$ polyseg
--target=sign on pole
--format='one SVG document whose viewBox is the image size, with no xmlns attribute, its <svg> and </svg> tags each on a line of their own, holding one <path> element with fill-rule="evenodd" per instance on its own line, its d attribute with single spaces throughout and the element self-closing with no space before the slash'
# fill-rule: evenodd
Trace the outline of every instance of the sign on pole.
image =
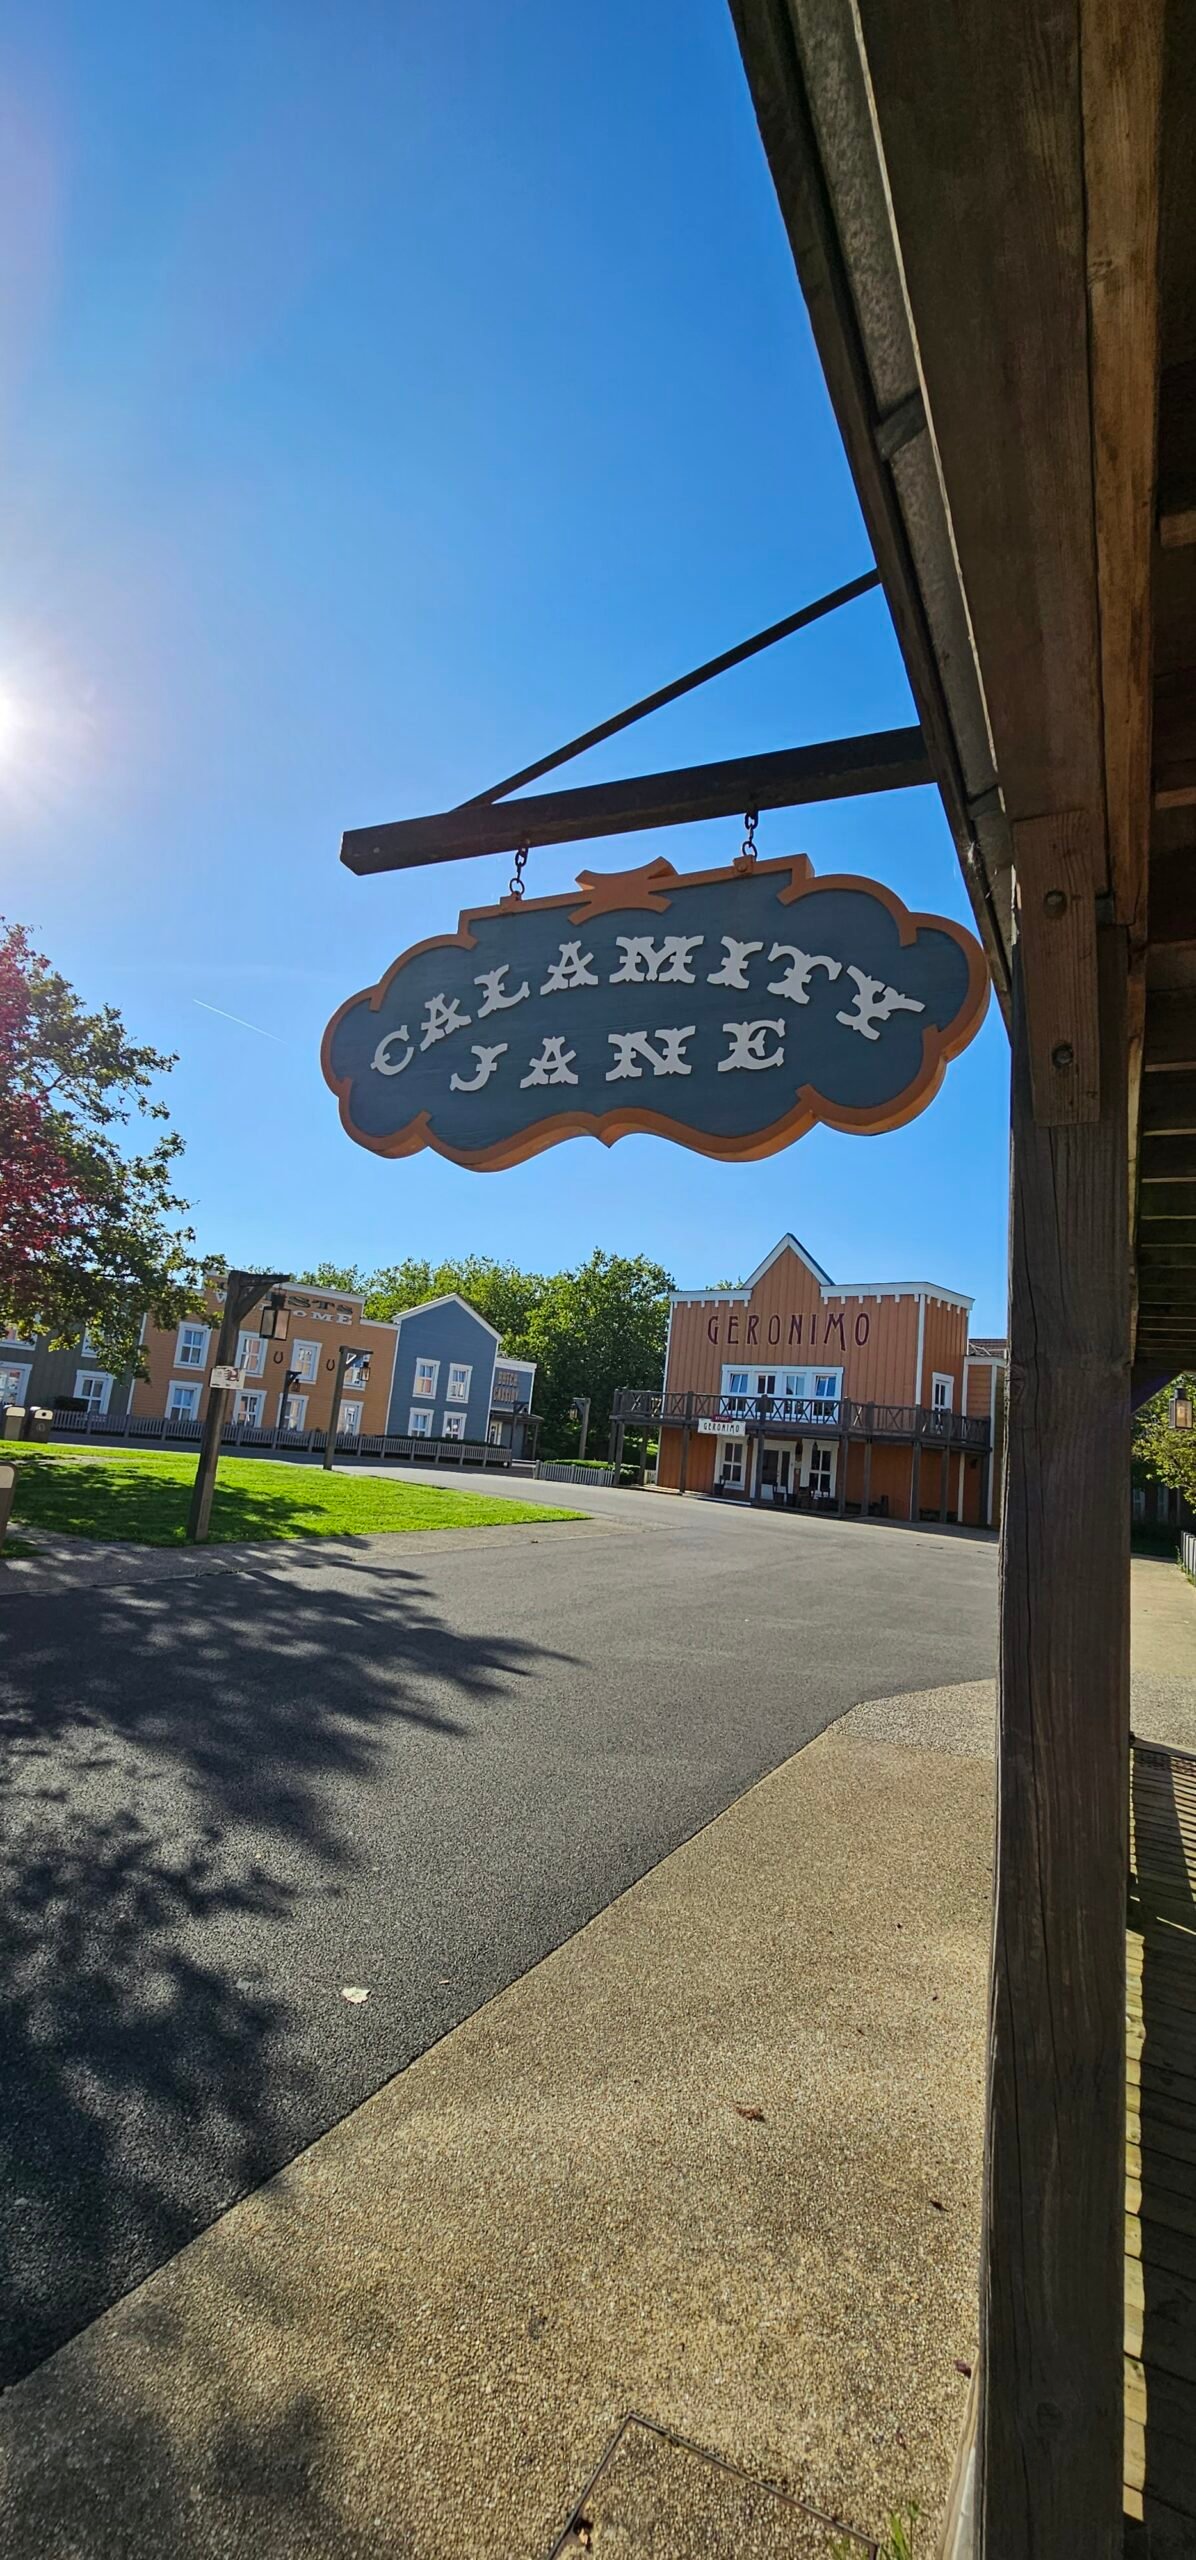
<svg viewBox="0 0 1196 2560">
<path fill-rule="evenodd" d="M 427 1147 L 464 1166 L 498 1170 L 567 1138 L 587 1134 L 606 1142 L 644 1131 L 730 1161 L 767 1156 L 818 1124 L 867 1135 L 901 1126 L 924 1108 L 984 1017 L 990 985 L 981 945 L 954 920 L 910 912 L 890 889 L 856 876 L 817 878 L 804 855 L 682 876 L 664 859 L 619 875 L 580 874 L 577 890 L 540 900 L 513 898 L 461 914 L 456 931 L 403 952 L 379 982 L 343 1003 L 326 1030 L 321 1060 L 348 1135 L 377 1154 L 399 1157 Z"/>
</svg>

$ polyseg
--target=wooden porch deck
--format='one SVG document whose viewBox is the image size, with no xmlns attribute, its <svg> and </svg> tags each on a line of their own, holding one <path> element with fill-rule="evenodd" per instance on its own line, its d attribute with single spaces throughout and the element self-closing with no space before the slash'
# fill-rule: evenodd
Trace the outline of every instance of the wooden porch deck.
<svg viewBox="0 0 1196 2560">
<path fill-rule="evenodd" d="M 1127 1938 L 1126 2379 L 1125 2468 L 1126 2552 L 1138 2560 L 1196 2560 L 1196 1757 L 1135 1742 L 1132 1764 L 1130 1886 Z"/>
</svg>

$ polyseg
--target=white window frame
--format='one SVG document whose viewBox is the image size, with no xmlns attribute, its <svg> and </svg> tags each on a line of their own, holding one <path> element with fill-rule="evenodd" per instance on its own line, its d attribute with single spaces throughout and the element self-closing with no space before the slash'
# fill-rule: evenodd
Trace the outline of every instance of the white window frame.
<svg viewBox="0 0 1196 2560">
<path fill-rule="evenodd" d="M 835 1442 L 811 1442 L 803 1448 L 803 1469 L 801 1481 L 806 1489 L 826 1499 L 833 1497 L 836 1491 L 838 1448 Z M 815 1461 L 819 1462 L 816 1476 Z"/>
<path fill-rule="evenodd" d="M 490 1420 L 487 1437 L 489 1446 L 500 1447 L 504 1446 L 503 1435 L 503 1424 L 501 1420 Z"/>
<path fill-rule="evenodd" d="M 234 1418 L 238 1423 L 243 1422 L 255 1428 L 262 1428 L 265 1388 L 254 1387 L 241 1389 L 237 1393 Z"/>
<path fill-rule="evenodd" d="M 746 1444 L 743 1438 L 719 1437 L 716 1446 L 716 1482 L 721 1488 L 743 1491 L 745 1476 Z"/>
<path fill-rule="evenodd" d="M 211 1327 L 186 1320 L 178 1325 L 173 1365 L 175 1369 L 193 1374 L 197 1371 L 203 1372 L 207 1369 Z M 184 1341 L 191 1336 L 198 1337 L 201 1346 L 199 1358 L 190 1357 L 184 1350 Z"/>
<path fill-rule="evenodd" d="M 362 1397 L 342 1398 L 339 1411 L 338 1432 L 351 1436 L 359 1437 L 362 1429 L 363 1405 Z"/>
<path fill-rule="evenodd" d="M 429 1408 L 422 1406 L 412 1406 L 409 1411 L 408 1436 L 416 1438 L 430 1438 L 433 1433 L 434 1416 Z"/>
<path fill-rule="evenodd" d="M 279 1429 L 301 1432 L 305 1430 L 308 1401 L 307 1395 L 290 1391 L 284 1395 L 280 1394 L 279 1405 Z"/>
<path fill-rule="evenodd" d="M 464 1406 L 468 1404 L 472 1378 L 472 1364 L 450 1362 L 448 1368 L 448 1379 L 446 1389 L 446 1397 L 451 1404 Z M 464 1380 L 462 1387 L 456 1384 L 456 1380 Z"/>
<path fill-rule="evenodd" d="M 321 1345 L 318 1341 L 293 1341 L 288 1347 L 287 1365 L 297 1373 L 300 1380 L 305 1386 L 313 1386 L 318 1382 Z"/>
<path fill-rule="evenodd" d="M 256 1380 L 264 1376 L 268 1344 L 266 1338 L 253 1331 L 242 1330 L 239 1334 L 235 1366 L 245 1370 L 249 1377 Z"/>
<path fill-rule="evenodd" d="M 412 1395 L 417 1398 L 430 1401 L 436 1398 L 441 1360 L 417 1356 L 414 1370 Z"/>
<path fill-rule="evenodd" d="M 442 1417 L 442 1438 L 454 1440 L 463 1440 L 465 1436 L 466 1415 L 464 1411 L 445 1407 Z"/>
<path fill-rule="evenodd" d="M 27 1400 L 28 1381 L 31 1374 L 32 1363 L 25 1364 L 4 1362 L 0 1364 L 0 1403 L 9 1403 L 22 1406 Z"/>
<path fill-rule="evenodd" d="M 92 1411 L 104 1416 L 107 1412 L 110 1394 L 114 1381 L 112 1375 L 92 1369 L 77 1371 L 74 1392 L 76 1398 L 86 1401 Z M 99 1394 L 92 1394 L 91 1389 L 97 1385 L 100 1390 Z"/>
<path fill-rule="evenodd" d="M 166 1412 L 166 1420 L 183 1419 L 193 1420 L 198 1418 L 200 1396 L 202 1391 L 201 1382 L 196 1379 L 177 1379 L 172 1379 L 168 1393 Z"/>
<path fill-rule="evenodd" d="M 954 1377 L 949 1373 L 933 1372 L 932 1377 L 932 1411 L 953 1412 Z M 940 1389 L 946 1391 L 940 1395 Z"/>
</svg>

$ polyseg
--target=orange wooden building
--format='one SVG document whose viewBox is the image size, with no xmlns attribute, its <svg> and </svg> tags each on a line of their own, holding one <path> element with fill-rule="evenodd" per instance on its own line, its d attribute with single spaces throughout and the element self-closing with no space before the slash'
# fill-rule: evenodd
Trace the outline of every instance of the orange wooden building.
<svg viewBox="0 0 1196 2560">
<path fill-rule="evenodd" d="M 928 1517 L 982 1526 L 993 1525 L 1003 1408 L 1004 1343 L 968 1341 L 969 1298 L 933 1283 L 872 1281 L 837 1286 L 796 1238 L 787 1234 L 742 1285 L 672 1296 L 663 1391 L 622 1390 L 614 1408 L 617 1457 L 627 1434 L 659 1430 L 658 1484 L 663 1488 L 776 1504 L 912 1519 Z"/>
</svg>

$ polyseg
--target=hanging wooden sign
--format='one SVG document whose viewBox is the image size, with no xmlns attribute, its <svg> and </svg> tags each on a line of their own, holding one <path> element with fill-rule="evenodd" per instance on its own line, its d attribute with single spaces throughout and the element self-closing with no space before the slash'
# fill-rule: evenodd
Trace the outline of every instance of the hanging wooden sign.
<svg viewBox="0 0 1196 2560">
<path fill-rule="evenodd" d="M 730 1161 L 765 1157 L 820 1123 L 864 1135 L 899 1127 L 923 1109 L 983 1019 L 990 985 L 980 944 L 951 919 L 911 913 L 887 887 L 848 875 L 818 879 L 804 856 L 681 875 L 664 859 L 619 875 L 580 874 L 577 889 L 559 897 L 516 899 L 462 913 L 456 934 L 433 938 L 400 955 L 380 982 L 342 1004 L 326 1030 L 321 1060 L 349 1136 L 375 1153 L 400 1157 L 427 1146 L 463 1166 L 498 1170 L 571 1136 L 591 1135 L 605 1142 L 644 1131 Z"/>
</svg>

